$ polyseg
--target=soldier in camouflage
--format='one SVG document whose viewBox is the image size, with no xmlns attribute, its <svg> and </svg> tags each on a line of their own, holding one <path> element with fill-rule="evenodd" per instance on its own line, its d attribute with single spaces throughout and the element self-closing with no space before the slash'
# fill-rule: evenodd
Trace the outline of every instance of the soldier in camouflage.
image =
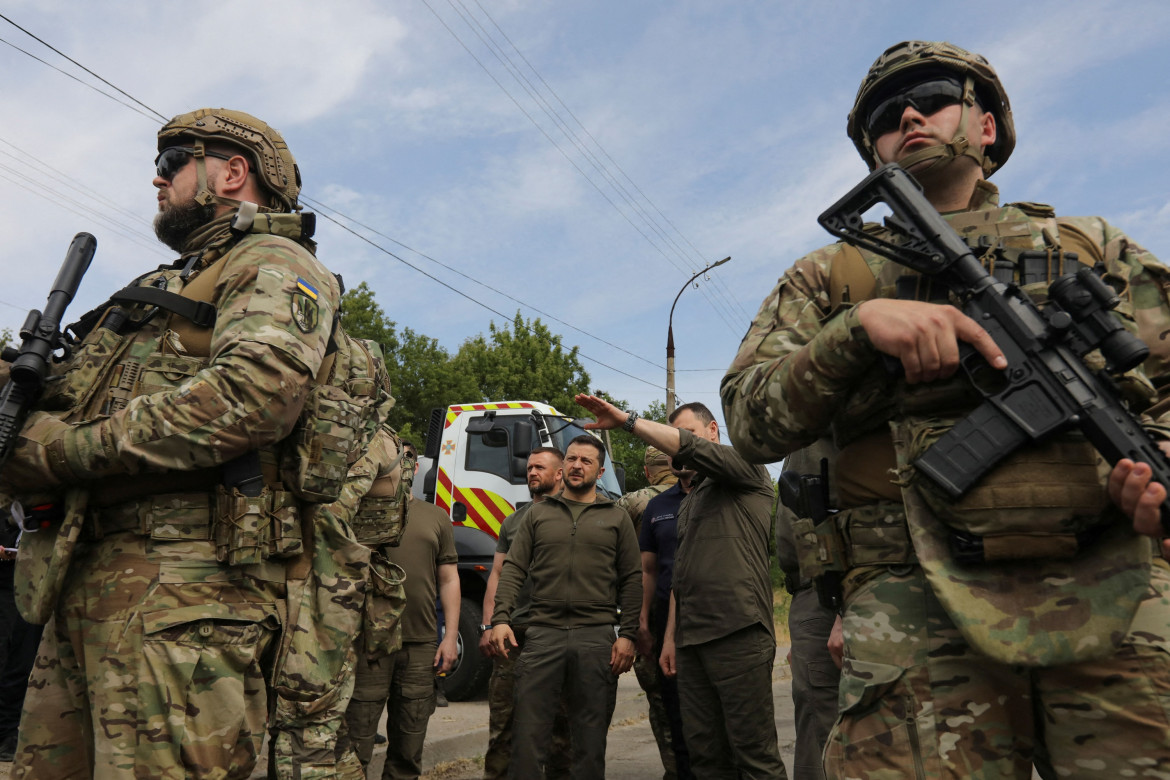
<svg viewBox="0 0 1170 780">
<path fill-rule="evenodd" d="M 248 113 L 203 108 L 171 119 L 158 134 L 156 234 L 181 255 L 175 263 L 143 275 L 73 327 L 84 339 L 55 376 L 0 477 L 4 491 L 18 497 L 14 508 L 50 503 L 47 529 L 31 535 L 18 563 L 18 598 L 25 617 L 47 624 L 23 714 L 14 777 L 248 777 L 252 773 L 273 699 L 279 699 L 273 757 L 300 777 L 335 777 L 333 739 L 313 726 L 324 712 L 343 711 L 352 668 L 352 636 L 358 625 L 369 555 L 338 515 L 348 468 L 363 452 L 393 403 L 377 379 L 373 356 L 335 329 L 340 283 L 315 259 L 311 219 L 296 212 L 301 177 L 281 134 Z"/>
<path fill-rule="evenodd" d="M 841 449 L 836 465 L 839 514 L 807 534 L 802 568 L 822 567 L 843 575 L 845 653 L 839 700 L 841 712 L 824 755 L 827 777 L 1031 778 L 1034 768 L 1044 777 L 1170 777 L 1170 599 L 1170 573 L 1148 536 L 1159 536 L 1158 503 L 1166 496 L 1147 468 L 1122 459 L 1112 472 L 1080 434 L 1072 433 L 1017 450 L 958 501 L 947 498 L 911 465 L 917 456 L 982 400 L 959 368 L 958 341 L 969 343 L 994 370 L 1007 362 L 986 331 L 907 268 L 840 242 L 799 259 L 765 300 L 722 384 L 721 393 L 732 443 L 750 461 L 772 462 L 830 432 Z M 1170 363 L 1162 336 L 1170 326 L 1169 272 L 1148 253 L 1100 218 L 1057 218 L 1050 207 L 1032 203 L 1002 205 L 987 177 L 1008 159 L 1016 139 L 1007 95 L 987 60 L 950 44 L 913 41 L 892 46 L 873 64 L 849 116 L 848 133 L 871 167 L 894 160 L 916 177 L 931 203 L 972 243 L 979 240 L 1001 273 L 1012 273 L 1027 293 L 1043 302 L 1050 280 L 1085 264 L 1096 265 L 1123 299 L 1116 314 L 1153 348 L 1144 368 L 1121 378 L 1126 394 L 1158 438 L 1170 438 L 1165 415 Z M 947 545 L 959 533 L 982 541 L 984 563 L 958 563 Z M 904 369 L 898 376 L 885 370 L 879 354 L 894 356 Z M 1029 257 L 1046 260 L 1037 278 Z"/>
<path fill-rule="evenodd" d="M 662 696 L 661 670 L 657 661 L 657 654 L 653 652 L 653 638 L 650 628 L 654 589 L 646 590 L 644 573 L 643 608 L 639 626 L 637 646 L 638 653 L 634 665 L 634 670 L 640 686 L 646 694 L 651 727 L 657 743 L 664 770 L 664 780 L 674 780 L 677 774 L 670 722 Z M 642 517 L 648 502 L 678 482 L 678 478 L 671 471 L 669 458 L 659 450 L 648 445 L 644 457 L 644 470 L 650 485 L 624 495 L 615 503 L 626 511 L 634 524 L 636 534 L 640 536 Z"/>
</svg>

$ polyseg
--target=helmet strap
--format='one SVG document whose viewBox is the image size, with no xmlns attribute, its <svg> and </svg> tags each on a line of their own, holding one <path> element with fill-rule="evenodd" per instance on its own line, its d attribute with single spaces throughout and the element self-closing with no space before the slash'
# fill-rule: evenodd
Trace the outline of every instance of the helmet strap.
<svg viewBox="0 0 1170 780">
<path fill-rule="evenodd" d="M 961 111 L 959 121 L 954 135 L 949 143 L 922 149 L 909 155 L 898 163 L 902 168 L 909 170 L 915 166 L 919 166 L 913 173 L 921 174 L 949 164 L 959 157 L 966 156 L 978 163 L 986 177 L 994 167 L 994 163 L 975 145 L 971 144 L 966 134 L 966 126 L 970 111 L 977 101 L 974 86 L 974 78 L 969 73 L 965 79 L 964 89 L 961 99 Z M 880 164 L 875 150 L 873 155 L 876 162 Z M 932 161 L 928 165 L 920 166 L 924 161 Z"/>
</svg>

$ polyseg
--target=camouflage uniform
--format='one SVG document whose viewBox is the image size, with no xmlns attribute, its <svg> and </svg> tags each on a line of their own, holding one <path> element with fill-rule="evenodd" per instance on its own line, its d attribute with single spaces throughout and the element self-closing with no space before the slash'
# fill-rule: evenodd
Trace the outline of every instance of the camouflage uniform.
<svg viewBox="0 0 1170 780">
<path fill-rule="evenodd" d="M 340 294 L 337 280 L 313 257 L 313 244 L 300 216 L 262 211 L 229 229 L 233 211 L 190 233 L 175 264 L 144 275 L 119 294 L 51 384 L 25 428 L 3 478 L 32 471 L 39 482 L 11 487 L 13 494 L 65 492 L 65 518 L 22 549 L 22 611 L 49 622 L 31 679 L 20 734 L 14 777 L 248 777 L 253 770 L 271 704 L 275 704 L 274 763 L 301 777 L 334 777 L 331 728 L 316 729 L 349 693 L 353 634 L 364 591 L 369 556 L 337 513 L 348 457 L 358 457 L 390 408 L 366 376 L 358 393 L 350 367 L 371 367 L 333 327 Z M 205 130 L 225 123 L 250 133 L 249 152 L 264 142 L 268 153 L 252 160 L 264 182 L 281 181 L 272 200 L 290 211 L 295 203 L 294 165 L 276 131 L 239 112 L 204 110 L 174 119 L 160 134 L 160 149 L 182 140 L 164 134 L 181 126 Z M 182 316 L 179 298 L 209 303 L 214 322 Z M 61 576 L 60 595 L 39 587 Z M 201 194 L 206 194 L 203 160 L 197 154 Z M 347 392 L 328 383 L 338 374 Z M 259 490 L 242 487 L 258 476 Z"/>
<path fill-rule="evenodd" d="M 661 687 L 661 671 L 657 658 L 638 654 L 633 667 L 638 681 L 647 698 L 650 724 L 656 740 L 664 769 L 664 780 L 673 780 L 676 775 L 676 766 L 669 720 L 662 698 Z M 651 485 L 624 495 L 615 503 L 630 515 L 636 534 L 640 533 L 642 516 L 649 501 L 677 482 L 677 477 L 669 471 L 669 460 L 655 448 L 647 446 L 646 467 L 648 471 L 655 467 L 662 469 L 651 478 Z"/>
<path fill-rule="evenodd" d="M 405 609 L 401 617 L 400 647 L 391 653 L 362 653 L 358 659 L 354 692 L 346 713 L 350 737 L 363 767 L 367 768 L 372 757 L 376 730 L 383 711 L 387 711 L 387 750 L 382 776 L 385 780 L 405 780 L 420 775 L 427 726 L 435 708 L 435 669 L 437 618 L 434 606 L 438 589 L 439 567 L 458 563 L 450 518 L 435 505 L 412 499 L 409 503 L 410 521 L 403 532 L 400 546 L 385 549 L 391 562 L 405 572 Z"/>
<path fill-rule="evenodd" d="M 825 766 L 827 777 L 1031 777 L 1033 763 L 1048 777 L 1170 777 L 1170 722 L 1165 691 L 1170 689 L 1170 577 L 1163 561 L 1152 558 L 1149 540 L 1135 535 L 1128 520 L 1116 517 L 1096 543 L 1065 560 L 1049 555 L 968 566 L 955 565 L 946 550 L 947 525 L 971 517 L 1051 529 L 1089 507 L 1090 519 L 1111 518 L 1100 460 L 1076 434 L 1016 452 L 959 502 L 937 501 L 909 464 L 920 449 L 980 402 L 965 377 L 911 386 L 886 375 L 846 293 L 832 282 L 851 251 L 836 243 L 798 260 L 763 304 L 720 388 L 731 440 L 746 459 L 773 462 L 831 430 L 842 449 L 836 468 L 841 512 L 834 521 L 844 547 L 846 655 L 839 700 L 842 713 L 830 739 Z M 1123 301 L 1117 313 L 1154 346 L 1170 325 L 1166 268 L 1100 218 L 1057 219 L 1037 204 L 999 207 L 996 189 L 983 180 L 977 187 L 968 210 L 947 217 L 965 239 L 992 236 L 1017 249 L 1056 250 L 1055 241 L 1100 258 Z M 894 297 L 899 277 L 913 275 L 890 260 L 861 252 L 875 282 L 873 296 Z M 1143 369 L 1165 396 L 1168 375 L 1166 354 L 1154 354 Z M 912 279 L 910 287 L 929 299 L 928 285 Z M 1047 282 L 1024 288 L 1030 295 L 1043 296 Z"/>
</svg>

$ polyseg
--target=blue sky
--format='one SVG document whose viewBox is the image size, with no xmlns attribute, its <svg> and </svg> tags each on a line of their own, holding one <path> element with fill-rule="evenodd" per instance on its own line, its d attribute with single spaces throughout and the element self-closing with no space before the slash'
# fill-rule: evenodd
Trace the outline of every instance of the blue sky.
<svg viewBox="0 0 1170 780">
<path fill-rule="evenodd" d="M 177 4 L 38 0 L 6 3 L 1 13 L 165 116 L 207 105 L 246 109 L 282 130 L 301 166 L 306 195 L 389 236 L 353 229 L 465 294 L 461 296 L 329 222 L 319 219 L 320 258 L 352 287 L 365 280 L 393 320 L 439 339 L 451 351 L 495 321 L 514 315 L 540 316 L 570 344 L 579 344 L 594 384 L 641 409 L 663 396 L 666 324 L 671 302 L 689 276 L 708 262 L 733 257 L 701 285 L 682 294 L 675 316 L 679 395 L 717 407 L 719 381 L 759 303 L 794 259 L 829 240 L 814 218 L 867 172 L 843 131 L 859 80 L 882 49 L 907 38 L 945 39 L 988 56 L 1011 95 L 1019 140 L 1015 155 L 994 178 L 1007 200 L 1048 201 L 1062 214 L 1102 214 L 1163 259 L 1170 259 L 1170 87 L 1170 7 L 1163 2 L 642 2 L 638 0 L 432 0 Z M 18 328 L 28 307 L 41 305 L 72 234 L 84 229 L 98 236 L 98 255 L 70 312 L 78 315 L 138 274 L 170 258 L 150 232 L 155 119 L 144 116 L 14 49 L 15 45 L 128 104 L 132 102 L 0 19 L 0 198 L 4 284 L 0 286 L 0 326 Z M 521 70 L 540 103 L 510 74 L 509 66 Z"/>
</svg>

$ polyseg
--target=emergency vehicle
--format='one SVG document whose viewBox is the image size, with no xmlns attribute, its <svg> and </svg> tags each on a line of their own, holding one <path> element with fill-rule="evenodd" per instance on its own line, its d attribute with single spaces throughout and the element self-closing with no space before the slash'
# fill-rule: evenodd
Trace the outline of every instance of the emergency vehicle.
<svg viewBox="0 0 1170 780">
<path fill-rule="evenodd" d="M 433 410 L 428 427 L 426 446 L 414 484 L 415 496 L 444 509 L 453 521 L 462 597 L 459 625 L 459 660 L 444 682 L 444 691 L 450 700 L 466 700 L 479 694 L 487 683 L 492 663 L 478 652 L 478 628 L 482 621 L 482 603 L 502 521 L 512 512 L 531 501 L 526 478 L 527 458 L 533 448 L 552 445 L 564 452 L 571 439 L 583 434 L 597 435 L 581 427 L 588 421 L 568 418 L 547 404 L 529 400 L 454 405 Z M 624 474 L 607 453 L 598 489 L 615 501 L 623 494 Z"/>
</svg>

